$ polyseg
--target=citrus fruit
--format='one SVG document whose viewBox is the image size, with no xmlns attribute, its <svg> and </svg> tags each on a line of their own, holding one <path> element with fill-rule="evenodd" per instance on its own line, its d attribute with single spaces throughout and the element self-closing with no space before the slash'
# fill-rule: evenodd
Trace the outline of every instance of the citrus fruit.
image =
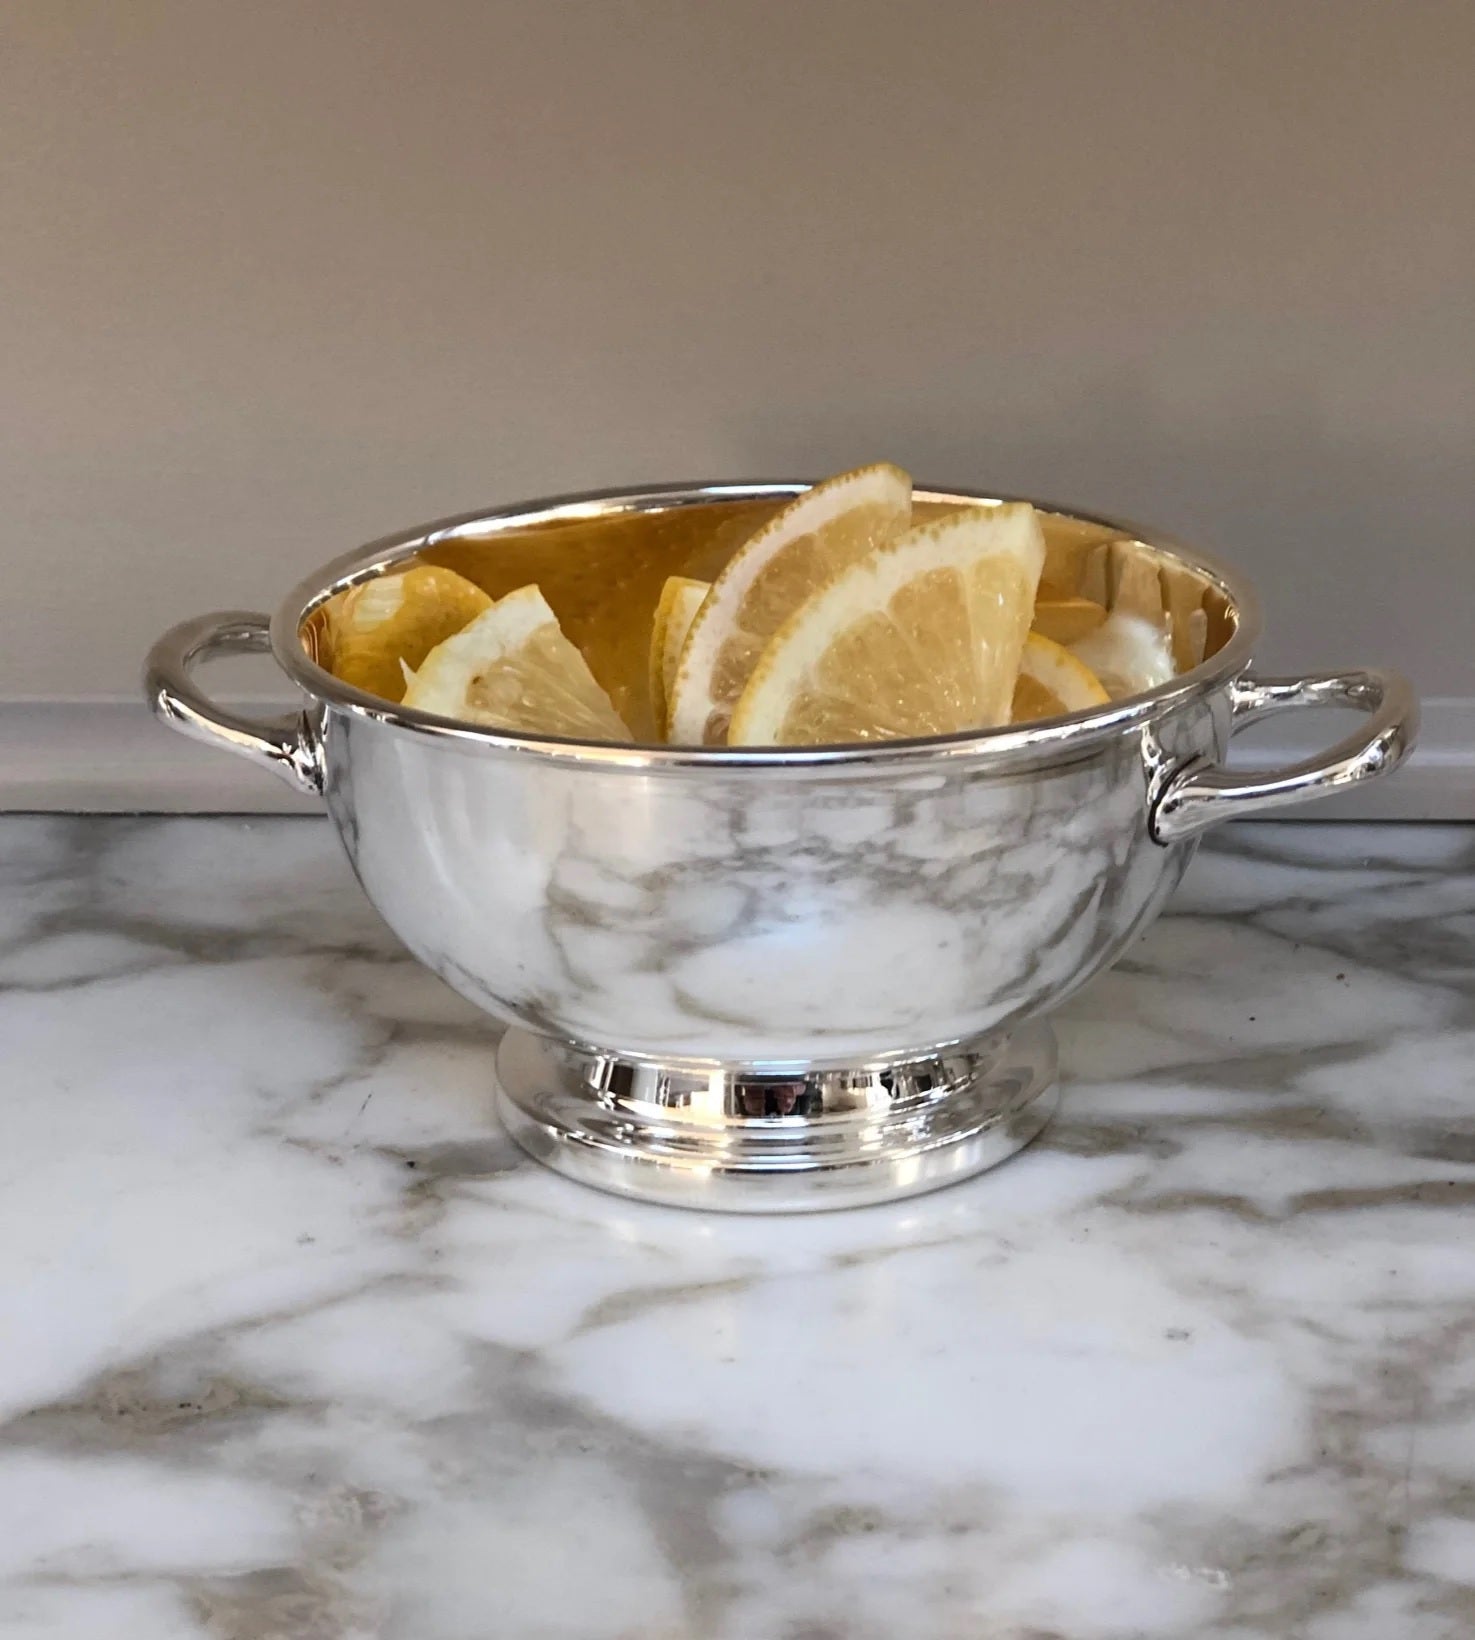
<svg viewBox="0 0 1475 1640">
<path fill-rule="evenodd" d="M 1044 556 L 1043 536 L 1033 508 L 1022 503 L 964 510 L 915 528 L 841 570 L 793 613 L 766 647 L 734 709 L 729 738 L 734 745 L 824 744 L 939 735 L 1006 724 Z"/>
<path fill-rule="evenodd" d="M 665 583 L 653 617 L 648 662 L 651 707 L 657 733 L 663 739 L 667 733 L 669 700 L 682 648 L 691 625 L 712 583 L 681 576 L 671 576 Z"/>
<path fill-rule="evenodd" d="M 1108 703 L 1110 696 L 1092 671 L 1059 643 L 1043 636 L 1036 630 L 1028 634 L 1012 696 L 1011 723 L 1023 723 L 1067 714 Z"/>
<path fill-rule="evenodd" d="M 484 535 L 461 531 L 422 550 L 421 558 L 453 569 L 498 599 L 526 585 L 538 585 L 570 641 L 576 645 L 635 737 L 645 742 L 659 737 L 649 697 L 648 646 L 653 615 L 667 577 L 678 575 L 711 582 L 738 549 L 784 503 L 739 499 L 591 514 L 573 510 L 568 517 L 502 530 L 488 524 Z"/>
<path fill-rule="evenodd" d="M 403 572 L 381 575 L 348 589 L 327 607 L 326 647 L 332 673 L 344 682 L 395 703 L 401 699 L 404 687 L 402 664 L 417 668 L 435 646 L 464 627 L 493 602 L 484 591 L 449 569 L 421 564 Z"/>
<path fill-rule="evenodd" d="M 527 586 L 500 599 L 459 632 L 440 643 L 410 677 L 404 693 L 404 705 L 445 717 L 510 731 L 584 739 L 629 740 L 630 733 L 578 650 L 565 636 L 538 586 Z"/>
<path fill-rule="evenodd" d="M 726 739 L 731 713 L 771 637 L 811 593 L 876 547 L 904 531 L 910 521 L 911 479 L 892 464 L 881 463 L 847 472 L 813 487 L 788 504 L 744 543 L 717 577 L 686 638 L 670 700 L 670 739 L 687 744 L 722 744 Z"/>
</svg>

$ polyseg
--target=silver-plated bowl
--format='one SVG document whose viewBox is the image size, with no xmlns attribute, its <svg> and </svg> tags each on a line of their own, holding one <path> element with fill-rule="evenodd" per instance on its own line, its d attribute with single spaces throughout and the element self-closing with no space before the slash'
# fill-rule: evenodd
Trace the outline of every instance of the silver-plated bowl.
<svg viewBox="0 0 1475 1640">
<path fill-rule="evenodd" d="M 534 1156 L 589 1184 L 671 1203 L 750 1211 L 837 1207 L 913 1194 L 978 1172 L 1029 1142 L 1054 1106 L 1054 1045 L 1045 1015 L 1118 956 L 1162 909 L 1207 826 L 1338 791 L 1392 769 L 1413 743 L 1418 709 L 1407 682 L 1386 670 L 1272 680 L 1248 675 L 1260 617 L 1248 583 L 1199 552 L 1128 524 L 1048 507 L 1063 528 L 1113 534 L 1163 563 L 1198 572 L 1219 603 L 1223 642 L 1201 665 L 1146 695 L 1037 725 L 924 741 L 781 750 L 593 744 L 497 734 L 388 704 L 340 682 L 314 660 L 314 616 L 333 595 L 416 554 L 475 545 L 489 554 L 535 527 L 612 521 L 700 505 L 781 502 L 803 484 L 692 485 L 570 497 L 458 517 L 382 539 L 309 576 L 274 615 L 224 612 L 181 623 L 158 641 L 147 662 L 147 697 L 163 722 L 258 762 L 326 803 L 365 892 L 408 949 L 461 993 L 509 1026 L 498 1055 L 498 1107 L 511 1132 Z M 1367 727 L 1320 756 L 1275 773 L 1229 773 L 1221 766 L 1233 732 L 1274 712 L 1326 705 L 1367 712 Z M 307 698 L 303 712 L 263 722 L 222 709 L 193 683 L 193 666 L 214 654 L 269 651 Z M 997 499 L 951 490 L 921 497 L 952 504 Z"/>
</svg>

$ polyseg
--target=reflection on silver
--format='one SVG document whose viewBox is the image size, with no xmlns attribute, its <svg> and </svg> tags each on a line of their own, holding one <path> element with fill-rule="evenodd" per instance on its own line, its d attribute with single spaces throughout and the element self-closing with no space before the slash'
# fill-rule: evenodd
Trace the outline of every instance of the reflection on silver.
<svg viewBox="0 0 1475 1640">
<path fill-rule="evenodd" d="M 969 1177 L 1013 1155 L 1042 1129 L 1056 1105 L 1054 1036 L 1047 1025 L 1035 1022 L 1012 1034 L 918 1061 L 828 1071 L 756 1074 L 696 1065 L 640 1065 L 517 1030 L 507 1033 L 498 1056 L 499 1110 L 509 1131 L 532 1155 L 581 1182 L 630 1195 L 691 1206 L 750 1212 L 809 1210 L 895 1200 Z"/>
<path fill-rule="evenodd" d="M 305 790 L 322 794 L 368 896 L 414 954 L 489 1013 L 517 1027 L 502 1053 L 502 1114 L 533 1153 L 592 1184 L 667 1201 L 726 1208 L 819 1208 L 908 1194 L 987 1167 L 1038 1131 L 1054 1066 L 1041 1034 L 1024 1029 L 1111 962 L 1155 916 L 1189 863 L 1197 834 L 1219 820 L 1330 792 L 1394 768 L 1412 744 L 1417 712 L 1407 684 L 1387 672 L 1261 683 L 1246 676 L 1259 622 L 1251 589 L 1202 555 L 1131 527 L 1094 519 L 1202 571 L 1223 593 L 1235 617 L 1229 641 L 1199 667 L 1142 697 L 1050 723 L 935 741 L 779 751 L 594 745 L 493 734 L 395 707 L 346 687 L 313 664 L 299 637 L 304 619 L 335 591 L 462 529 L 484 537 L 541 520 L 791 494 L 798 485 L 696 487 L 571 500 L 448 521 L 372 545 L 304 582 L 270 622 L 270 648 L 310 701 L 303 716 L 256 724 L 214 706 L 188 675 L 209 654 L 267 647 L 267 619 L 237 612 L 184 623 L 162 638 L 149 658 L 147 692 L 156 712 L 172 726 L 258 761 Z M 1372 715 L 1367 730 L 1327 754 L 1276 775 L 1230 775 L 1220 767 L 1234 729 L 1273 710 L 1349 704 Z"/>
<path fill-rule="evenodd" d="M 193 739 L 237 753 L 265 767 L 307 795 L 320 796 L 323 789 L 321 742 L 304 712 L 270 719 L 254 719 L 228 710 L 206 697 L 191 677 L 198 662 L 230 655 L 265 654 L 272 652 L 266 618 L 251 612 L 225 611 L 179 623 L 152 648 L 145 670 L 145 692 L 150 707 L 161 721 Z"/>
<path fill-rule="evenodd" d="M 1193 762 L 1175 771 L 1154 796 L 1152 824 L 1153 837 L 1162 844 L 1188 838 L 1227 818 L 1258 813 L 1343 790 L 1398 767 L 1412 747 L 1418 727 L 1418 706 L 1410 684 L 1396 672 L 1371 669 L 1348 673 L 1284 679 L 1238 678 L 1231 685 L 1230 698 L 1235 731 L 1288 710 L 1331 707 L 1364 711 L 1372 721 L 1324 753 L 1272 774 L 1233 775 L 1206 762 Z"/>
</svg>

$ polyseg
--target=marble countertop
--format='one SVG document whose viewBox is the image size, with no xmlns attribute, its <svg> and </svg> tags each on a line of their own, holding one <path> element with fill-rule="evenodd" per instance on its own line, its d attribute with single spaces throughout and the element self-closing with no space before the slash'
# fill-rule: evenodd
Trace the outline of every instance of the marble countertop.
<svg viewBox="0 0 1475 1640">
<path fill-rule="evenodd" d="M 900 1206 L 785 1221 L 715 1218 L 622 1203 L 557 1179 L 521 1158 L 491 1123 L 489 1026 L 400 952 L 361 898 L 324 822 L 7 818 L 0 826 L 0 1627 L 7 1640 L 614 1640 L 951 1640 L 1442 1640 L 1475 1632 L 1475 831 L 1294 825 L 1230 830 L 1203 854 L 1165 920 L 1060 1017 L 1066 1097 L 1046 1137 L 995 1174 Z"/>
</svg>

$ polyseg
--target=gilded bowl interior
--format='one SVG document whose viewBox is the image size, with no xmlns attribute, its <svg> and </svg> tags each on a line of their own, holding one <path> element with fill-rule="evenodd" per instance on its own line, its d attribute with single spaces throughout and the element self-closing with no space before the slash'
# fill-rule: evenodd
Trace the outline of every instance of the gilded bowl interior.
<svg viewBox="0 0 1475 1640">
<path fill-rule="evenodd" d="M 650 625 L 663 584 L 671 574 L 712 580 L 742 542 L 789 498 L 781 496 L 625 508 L 578 507 L 528 523 L 524 515 L 456 521 L 365 564 L 353 581 L 418 561 L 449 567 L 497 597 L 535 582 L 639 741 L 655 735 L 646 665 Z M 1048 550 L 1040 597 L 1088 599 L 1107 608 L 1157 616 L 1171 626 L 1176 669 L 1184 675 L 1219 653 L 1235 634 L 1240 612 L 1222 577 L 1171 547 L 1143 540 L 1131 529 L 1061 511 L 1040 509 Z M 332 609 L 342 589 L 312 603 L 299 622 L 298 639 L 311 661 L 331 672 Z M 915 515 L 920 522 L 974 502 L 924 493 L 916 500 Z"/>
</svg>

